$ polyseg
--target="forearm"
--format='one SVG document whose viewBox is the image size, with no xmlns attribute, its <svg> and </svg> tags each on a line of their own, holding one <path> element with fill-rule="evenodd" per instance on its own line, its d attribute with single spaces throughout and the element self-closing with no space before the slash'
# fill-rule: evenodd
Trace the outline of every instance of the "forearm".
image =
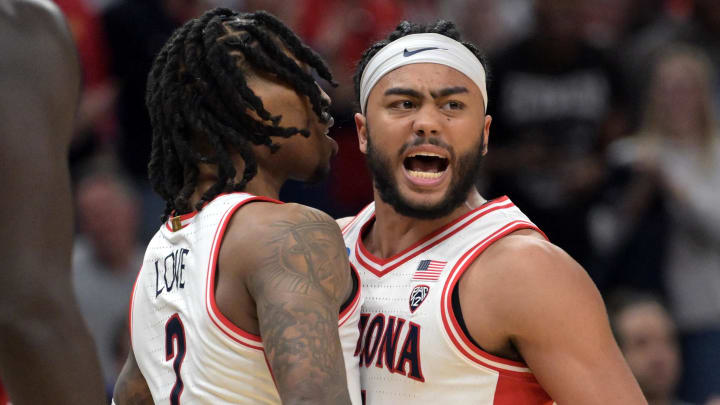
<svg viewBox="0 0 720 405">
<path fill-rule="evenodd" d="M 277 384 L 279 393 L 284 404 L 349 404 L 350 400 L 342 351 L 338 337 L 337 313 L 310 302 L 285 303 L 264 305 L 259 309 L 261 332 L 267 357 Z"/>
<path fill-rule="evenodd" d="M 38 289 L 36 284 L 27 282 L 27 287 L 16 285 L 5 290 L 0 317 L 0 373 L 14 405 L 50 403 L 57 404 L 106 404 L 100 369 L 96 359 L 95 346 L 87 331 L 77 309 L 69 287 L 42 283 L 47 289 Z"/>
</svg>

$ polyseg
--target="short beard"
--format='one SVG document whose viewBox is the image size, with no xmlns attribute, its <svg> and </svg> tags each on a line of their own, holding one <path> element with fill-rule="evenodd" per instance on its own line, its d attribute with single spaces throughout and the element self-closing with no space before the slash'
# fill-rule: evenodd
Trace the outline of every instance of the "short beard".
<svg viewBox="0 0 720 405">
<path fill-rule="evenodd" d="M 367 164 L 373 177 L 375 187 L 383 201 L 393 207 L 395 211 L 401 215 L 408 217 L 427 220 L 440 218 L 448 215 L 466 201 L 471 189 L 475 184 L 480 172 L 485 140 L 481 138 L 477 145 L 468 153 L 459 157 L 453 178 L 443 199 L 438 203 L 433 205 L 421 204 L 414 204 L 400 195 L 396 180 L 393 176 L 389 159 L 374 148 L 371 139 L 369 128 L 367 134 Z M 411 145 L 404 145 L 402 151 L 411 146 L 415 146 L 423 144 L 436 144 L 440 143 L 434 138 L 419 139 Z"/>
</svg>

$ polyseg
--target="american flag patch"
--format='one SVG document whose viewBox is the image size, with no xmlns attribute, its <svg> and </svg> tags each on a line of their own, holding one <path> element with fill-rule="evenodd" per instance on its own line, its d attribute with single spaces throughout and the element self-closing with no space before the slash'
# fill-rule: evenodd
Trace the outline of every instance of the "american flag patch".
<svg viewBox="0 0 720 405">
<path fill-rule="evenodd" d="M 437 281 L 447 263 L 443 261 L 429 260 L 422 260 L 419 264 L 417 269 L 413 276 L 413 280 L 420 280 L 433 281 Z"/>
</svg>

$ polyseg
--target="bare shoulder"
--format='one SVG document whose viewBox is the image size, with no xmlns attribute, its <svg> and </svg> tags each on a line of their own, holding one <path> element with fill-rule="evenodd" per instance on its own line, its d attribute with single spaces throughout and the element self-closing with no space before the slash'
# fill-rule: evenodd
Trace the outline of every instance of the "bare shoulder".
<svg viewBox="0 0 720 405">
<path fill-rule="evenodd" d="M 227 250 L 244 259 L 244 277 L 251 292 L 258 289 L 259 284 L 265 285 L 273 275 L 277 276 L 276 282 L 295 277 L 298 284 L 309 288 L 308 279 L 317 287 L 324 287 L 332 297 L 342 301 L 347 295 L 347 287 L 351 282 L 349 268 L 340 230 L 334 220 L 323 212 L 313 208 L 297 204 L 280 204 L 257 202 L 242 207 L 230 221 L 223 244 L 223 250 Z"/>
<path fill-rule="evenodd" d="M 258 252 L 258 248 L 264 247 L 271 241 L 291 231 L 298 231 L 303 228 L 311 229 L 316 228 L 326 228 L 328 235 L 338 235 L 339 231 L 335 232 L 336 225 L 333 219 L 322 211 L 306 206 L 292 203 L 284 204 L 279 204 L 267 202 L 253 202 L 242 207 L 233 217 L 228 225 L 225 238 L 227 242 L 246 246 L 253 252 Z"/>
<path fill-rule="evenodd" d="M 559 247 L 531 235 L 515 233 L 499 240 L 478 257 L 465 274 L 461 286 L 461 297 L 477 302 L 482 299 L 482 305 L 475 305 L 476 310 L 466 312 L 469 332 L 485 338 L 484 331 L 491 329 L 495 334 L 490 338 L 512 343 L 545 390 L 558 403 L 606 404 L 611 403 L 636 404 L 646 403 L 611 334 L 602 298 L 594 284 L 583 268 Z"/>
<path fill-rule="evenodd" d="M 249 215 L 254 216 L 256 221 L 267 225 L 274 224 L 285 221 L 293 222 L 312 222 L 333 223 L 334 221 L 331 217 L 324 212 L 308 206 L 294 203 L 290 203 L 280 204 L 259 202 L 247 204 L 244 208 Z"/>
<path fill-rule="evenodd" d="M 537 321 L 554 317 L 553 310 L 560 315 L 568 308 L 580 307 L 590 310 L 599 317 L 604 316 L 604 305 L 599 292 L 585 270 L 563 250 L 549 242 L 528 234 L 514 233 L 496 242 L 477 258 L 463 276 L 461 288 L 465 290 L 471 290 L 483 297 L 484 315 L 487 321 L 505 325 L 510 334 L 516 334 Z"/>
<path fill-rule="evenodd" d="M 559 247 L 531 233 L 514 233 L 499 240 L 479 256 L 471 266 L 469 273 L 478 278 L 482 278 L 483 283 L 490 283 L 491 285 L 511 283 L 518 288 L 528 284 L 528 287 L 555 283 L 562 279 L 571 282 L 590 281 L 584 269 L 571 257 Z"/>
</svg>

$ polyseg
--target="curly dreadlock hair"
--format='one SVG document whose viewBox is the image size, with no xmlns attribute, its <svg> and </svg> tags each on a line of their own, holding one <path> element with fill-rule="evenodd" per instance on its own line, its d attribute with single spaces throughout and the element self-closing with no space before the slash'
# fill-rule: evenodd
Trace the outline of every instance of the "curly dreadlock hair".
<svg viewBox="0 0 720 405">
<path fill-rule="evenodd" d="M 490 75 L 487 59 L 483 53 L 473 44 L 462 40 L 461 35 L 454 23 L 446 20 L 439 20 L 432 24 L 418 24 L 407 21 L 403 21 L 384 39 L 376 42 L 366 49 L 357 65 L 355 73 L 353 77 L 356 101 L 360 99 L 360 82 L 364 71 L 371 58 L 381 49 L 390 43 L 400 38 L 411 34 L 428 33 L 434 33 L 444 35 L 461 43 L 474 54 L 481 63 L 486 72 L 486 82 L 489 83 Z M 359 103 L 357 108 L 360 109 Z"/>
<path fill-rule="evenodd" d="M 148 169 L 152 186 L 166 202 L 163 222 L 173 213 L 180 214 L 192 211 L 189 200 L 197 184 L 199 162 L 217 164 L 218 180 L 201 198 L 195 209 L 200 210 L 204 204 L 222 192 L 241 191 L 258 171 L 251 145 L 266 145 L 273 153 L 280 147 L 272 142 L 272 137 L 289 137 L 298 133 L 308 138 L 310 134 L 307 129 L 279 127 L 280 115 L 272 116 L 263 106 L 263 102 L 248 86 L 248 79 L 260 73 L 268 73 L 309 98 L 314 112 L 324 122 L 328 120 L 327 106 L 312 75 L 304 71 L 282 48 L 286 49 L 298 60 L 314 69 L 321 78 L 336 86 L 325 62 L 278 19 L 266 12 L 242 13 L 217 7 L 177 29 L 157 56 L 148 77 L 146 102 L 153 128 L 152 151 Z M 234 181 L 237 173 L 227 147 L 238 152 L 245 162 L 244 172 L 240 181 Z M 214 156 L 204 156 L 193 149 L 193 142 L 200 140 L 214 151 Z M 251 110 L 263 120 L 273 125 L 266 125 L 250 116 L 246 110 Z"/>
</svg>

